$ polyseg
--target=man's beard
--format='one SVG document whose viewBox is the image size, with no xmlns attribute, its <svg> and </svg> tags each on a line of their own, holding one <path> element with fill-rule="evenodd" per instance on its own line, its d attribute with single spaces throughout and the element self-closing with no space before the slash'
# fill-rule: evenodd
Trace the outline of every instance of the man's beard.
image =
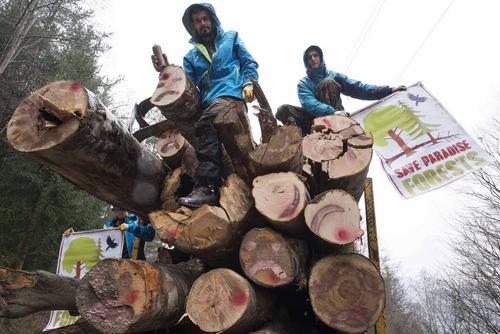
<svg viewBox="0 0 500 334">
<path fill-rule="evenodd" d="M 207 39 L 213 37 L 213 30 L 210 28 L 204 28 L 203 30 L 202 28 L 199 34 L 199 38 L 200 37 L 203 39 Z"/>
</svg>

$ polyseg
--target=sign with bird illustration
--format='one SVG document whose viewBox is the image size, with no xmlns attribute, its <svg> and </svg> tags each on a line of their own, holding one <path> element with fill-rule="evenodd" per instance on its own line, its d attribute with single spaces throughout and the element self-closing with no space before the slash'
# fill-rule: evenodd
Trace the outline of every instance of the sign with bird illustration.
<svg viewBox="0 0 500 334">
<path fill-rule="evenodd" d="M 411 86 L 405 91 L 395 93 L 351 115 L 368 132 L 372 133 L 374 144 L 374 149 L 381 160 L 384 170 L 398 191 L 406 198 L 410 198 L 448 184 L 490 163 L 492 158 L 462 127 L 448 112 L 436 98 L 420 83 Z"/>
<path fill-rule="evenodd" d="M 124 240 L 123 233 L 117 228 L 109 228 L 109 229 L 75 232 L 67 236 L 63 236 L 60 247 L 57 270 L 58 275 L 80 279 L 98 262 L 105 258 L 121 258 Z M 51 311 L 48 325 L 45 327 L 44 331 L 74 324 L 79 318 L 79 316 L 71 316 L 68 311 L 64 310 Z"/>
</svg>

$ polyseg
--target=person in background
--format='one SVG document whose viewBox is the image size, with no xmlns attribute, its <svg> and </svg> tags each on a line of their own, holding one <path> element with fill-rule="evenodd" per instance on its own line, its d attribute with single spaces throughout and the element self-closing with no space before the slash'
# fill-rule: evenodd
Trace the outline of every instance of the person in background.
<svg viewBox="0 0 500 334">
<path fill-rule="evenodd" d="M 145 242 L 149 242 L 153 240 L 155 236 L 155 229 L 149 224 L 144 224 L 137 215 L 128 213 L 127 211 L 119 207 L 113 206 L 111 209 L 115 216 L 104 224 L 104 228 L 118 227 L 124 233 L 125 241 L 122 254 L 122 258 L 127 259 L 134 259 L 145 260 L 145 255 L 144 250 L 145 246 Z"/>
<path fill-rule="evenodd" d="M 322 49 L 315 45 L 311 45 L 305 51 L 303 55 L 303 60 L 307 74 L 297 85 L 298 96 L 302 107 L 298 107 L 290 105 L 283 105 L 278 108 L 276 116 L 283 124 L 294 124 L 301 128 L 303 135 L 309 134 L 314 118 L 318 117 L 331 115 L 340 112 L 345 115 L 340 94 L 344 94 L 354 98 L 365 100 L 376 100 L 381 99 L 395 92 L 406 90 L 405 86 L 394 87 L 369 85 L 353 79 L 348 78 L 346 75 L 327 69 L 324 61 Z"/>
</svg>

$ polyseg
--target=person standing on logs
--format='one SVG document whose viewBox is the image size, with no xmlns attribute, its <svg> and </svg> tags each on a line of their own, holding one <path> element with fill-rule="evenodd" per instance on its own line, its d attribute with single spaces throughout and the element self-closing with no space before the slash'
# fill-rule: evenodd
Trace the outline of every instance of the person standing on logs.
<svg viewBox="0 0 500 334">
<path fill-rule="evenodd" d="M 254 100 L 253 87 L 250 79 L 258 80 L 257 63 L 247 50 L 243 42 L 235 31 L 223 31 L 219 20 L 212 5 L 205 3 L 191 5 L 186 9 L 182 19 L 184 26 L 192 37 L 190 41 L 194 46 L 184 58 L 183 65 L 185 72 L 201 91 L 203 113 L 195 125 L 196 135 L 199 139 L 197 150 L 199 165 L 195 175 L 195 188 L 191 193 L 184 197 L 179 198 L 178 204 L 192 208 L 197 208 L 204 204 L 216 205 L 218 201 L 218 189 L 221 184 L 222 166 L 222 152 L 221 142 L 213 122 L 220 111 L 232 108 L 239 112 L 247 112 L 245 102 L 250 102 Z M 158 59 L 153 56 L 153 65 L 158 68 Z"/>
<path fill-rule="evenodd" d="M 303 59 L 306 70 L 307 76 L 300 80 L 297 87 L 299 100 L 303 108 L 285 104 L 279 107 L 275 116 L 284 124 L 295 124 L 301 128 L 303 135 L 309 134 L 311 127 L 314 118 L 333 114 L 344 110 L 340 95 L 341 93 L 358 99 L 369 100 L 375 100 L 383 98 L 397 91 L 407 90 L 405 86 L 400 86 L 392 88 L 388 86 L 376 86 L 363 83 L 359 81 L 348 78 L 346 75 L 327 69 L 324 60 L 321 48 L 312 44 L 304 52 Z"/>
<path fill-rule="evenodd" d="M 133 214 L 129 214 L 125 209 L 114 206 L 110 209 L 114 212 L 115 217 L 109 220 L 104 224 L 104 228 L 119 227 L 120 231 L 125 232 L 125 242 L 122 254 L 122 258 L 127 259 L 134 259 L 145 260 L 145 254 L 144 249 L 146 241 L 151 242 L 155 236 L 155 231 L 151 224 L 144 225 L 139 217 Z M 107 246 L 112 247 L 113 243 L 113 240 L 106 240 Z"/>
</svg>

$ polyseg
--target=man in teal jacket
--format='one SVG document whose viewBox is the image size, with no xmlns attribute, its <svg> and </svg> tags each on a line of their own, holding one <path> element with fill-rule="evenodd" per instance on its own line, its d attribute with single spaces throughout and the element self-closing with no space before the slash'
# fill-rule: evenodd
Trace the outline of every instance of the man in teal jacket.
<svg viewBox="0 0 500 334">
<path fill-rule="evenodd" d="M 125 244 L 122 253 L 122 258 L 129 259 L 136 259 L 145 260 L 145 256 L 144 249 L 146 241 L 152 241 L 155 236 L 155 230 L 150 224 L 146 225 L 141 224 L 138 217 L 136 215 L 127 213 L 127 211 L 121 208 L 115 206 L 112 207 L 115 217 L 109 220 L 104 224 L 104 228 L 117 227 L 125 234 Z"/>
<path fill-rule="evenodd" d="M 284 124 L 295 124 L 301 127 L 303 134 L 309 133 L 314 118 L 333 114 L 344 110 L 340 95 L 341 93 L 358 99 L 369 100 L 375 100 L 380 99 L 394 92 L 407 89 L 404 85 L 394 88 L 387 86 L 376 86 L 362 83 L 362 82 L 348 78 L 346 75 L 326 69 L 323 57 L 323 53 L 320 47 L 312 45 L 305 50 L 303 57 L 304 64 L 306 68 L 307 76 L 300 80 L 297 87 L 299 100 L 303 108 L 287 105 L 279 106 L 276 117 Z"/>
<path fill-rule="evenodd" d="M 258 80 L 257 64 L 244 45 L 237 32 L 223 30 L 213 7 L 206 3 L 190 5 L 184 13 L 182 20 L 186 29 L 192 37 L 190 41 L 194 46 L 184 58 L 183 65 L 185 72 L 200 90 L 204 110 L 199 120 L 195 125 L 196 134 L 199 139 L 199 145 L 197 149 L 199 164 L 195 177 L 196 184 L 194 190 L 185 197 L 181 197 L 178 201 L 180 205 L 196 208 L 204 204 L 216 204 L 218 200 L 218 188 L 221 184 L 222 166 L 222 147 L 213 122 L 219 111 L 232 108 L 237 112 L 247 112 L 245 102 L 251 102 L 254 98 L 251 79 Z"/>
</svg>

